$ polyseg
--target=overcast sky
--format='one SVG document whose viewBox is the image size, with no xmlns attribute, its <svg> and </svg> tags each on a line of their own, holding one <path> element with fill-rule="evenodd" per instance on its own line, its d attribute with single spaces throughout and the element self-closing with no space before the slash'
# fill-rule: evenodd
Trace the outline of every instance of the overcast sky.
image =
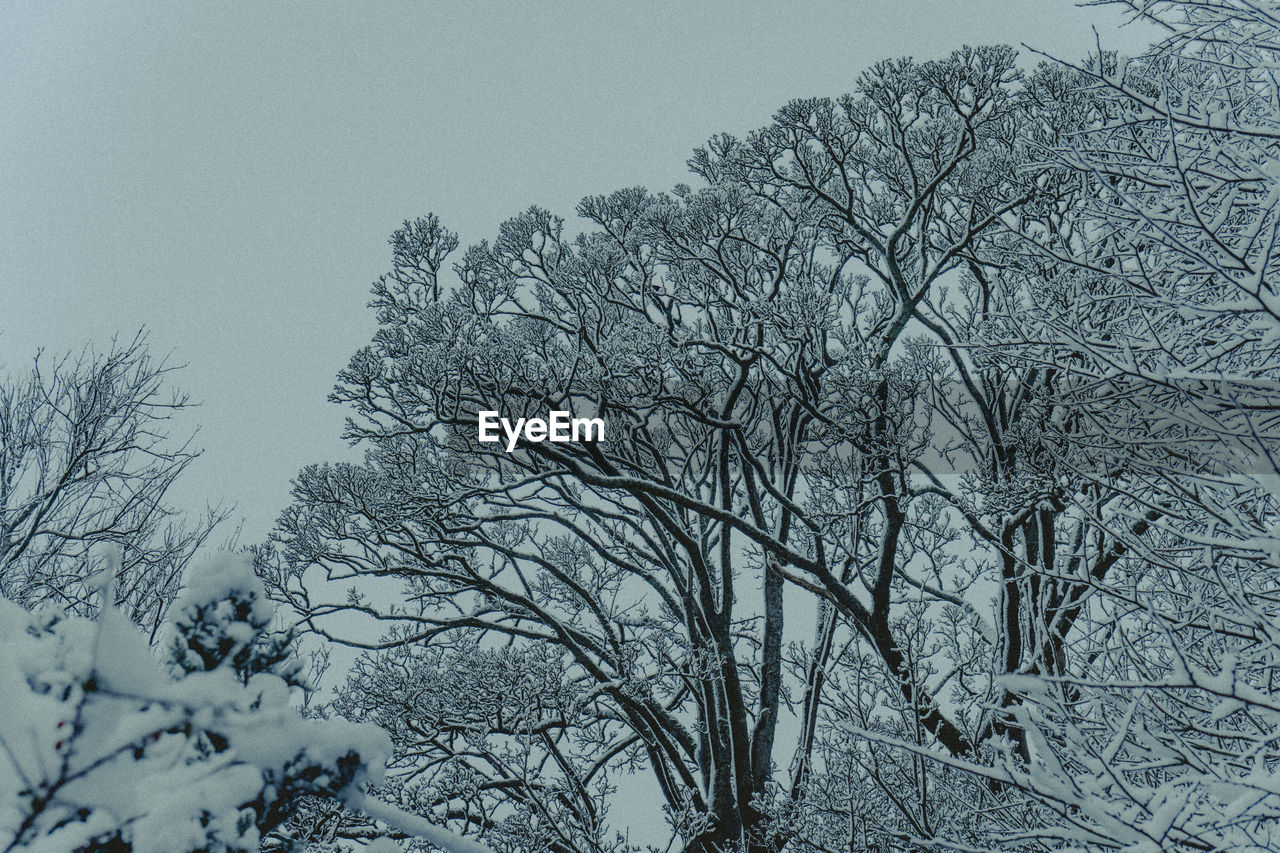
<svg viewBox="0 0 1280 853">
<path fill-rule="evenodd" d="M 204 404 L 184 421 L 206 451 L 174 496 L 184 508 L 220 501 L 236 502 L 245 521 L 243 542 L 261 540 L 288 499 L 289 480 L 306 463 L 350 457 L 340 437 L 343 411 L 325 401 L 336 373 L 373 332 L 367 285 L 389 266 L 388 236 L 402 220 L 434 211 L 468 243 L 493 235 L 499 223 L 534 202 L 567 217 L 580 197 L 638 183 L 656 191 L 689 179 L 684 164 L 693 148 L 715 132 L 746 133 L 792 97 L 843 94 L 870 62 L 903 54 L 933 59 L 964 43 L 1023 43 L 1074 59 L 1093 46 L 1096 26 L 1104 46 L 1135 50 L 1146 33 L 1117 29 L 1118 15 L 1057 0 L 856 0 L 818 3 L 640 2 L 15 3 L 0 2 L 0 372 L 22 369 L 39 347 L 55 353 L 148 329 L 153 350 L 186 365 L 177 382 Z"/>
</svg>

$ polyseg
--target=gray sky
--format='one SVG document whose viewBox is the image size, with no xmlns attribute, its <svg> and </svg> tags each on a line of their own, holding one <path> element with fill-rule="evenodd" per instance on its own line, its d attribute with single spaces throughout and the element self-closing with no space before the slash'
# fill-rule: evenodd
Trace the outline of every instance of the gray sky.
<svg viewBox="0 0 1280 853">
<path fill-rule="evenodd" d="M 263 538 L 288 498 L 289 480 L 303 464 L 350 456 L 339 436 L 344 412 L 325 401 L 336 373 L 374 330 L 366 288 L 389 264 L 388 235 L 405 219 L 434 211 L 468 243 L 493 235 L 499 223 L 534 202 L 567 217 L 582 196 L 638 184 L 657 191 L 689 179 L 684 166 L 691 149 L 716 132 L 746 133 L 792 97 L 843 94 L 866 65 L 889 56 L 933 58 L 965 43 L 1024 42 L 1074 59 L 1093 45 L 1096 25 L 1105 46 L 1135 50 L 1143 34 L 1116 30 L 1117 15 L 1059 0 L 856 0 L 815 3 L 552 2 L 92 3 L 0 2 L 0 372 L 22 368 L 39 346 L 55 353 L 149 328 L 153 350 L 186 365 L 177 382 L 204 404 L 184 420 L 206 450 L 174 497 L 185 508 L 222 500 L 239 504 L 246 543 Z"/>
</svg>

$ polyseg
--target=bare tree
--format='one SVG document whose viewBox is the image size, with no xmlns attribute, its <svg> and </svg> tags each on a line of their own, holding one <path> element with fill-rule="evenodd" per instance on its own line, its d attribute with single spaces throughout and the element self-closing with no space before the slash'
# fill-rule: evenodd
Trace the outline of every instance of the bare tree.
<svg viewBox="0 0 1280 853">
<path fill-rule="evenodd" d="M 25 374 L 0 383 L 0 595 L 30 608 L 47 601 L 81 616 L 94 611 L 86 579 L 98 569 L 93 546 L 111 542 L 122 547 L 123 559 L 117 583 L 117 604 L 125 608 L 133 620 L 155 632 L 179 587 L 183 569 L 227 513 L 222 509 L 209 509 L 205 517 L 185 523 L 164 501 L 169 488 L 197 455 L 188 441 L 174 441 L 165 433 L 169 420 L 189 406 L 188 397 L 164 388 L 172 368 L 152 358 L 141 335 L 122 345 L 114 344 L 103 356 L 87 351 L 51 362 L 39 355 Z"/>
</svg>

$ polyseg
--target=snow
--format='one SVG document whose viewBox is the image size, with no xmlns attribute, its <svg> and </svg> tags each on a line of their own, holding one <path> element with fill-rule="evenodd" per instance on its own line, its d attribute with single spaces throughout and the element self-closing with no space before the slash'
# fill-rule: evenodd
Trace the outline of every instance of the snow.
<svg viewBox="0 0 1280 853">
<path fill-rule="evenodd" d="M 348 804 L 369 816 L 401 831 L 427 841 L 447 853 L 490 853 L 489 848 L 473 840 L 459 836 L 431 823 L 422 817 L 405 812 L 393 805 L 366 795 L 349 798 Z"/>
<path fill-rule="evenodd" d="M 294 697 L 287 680 L 267 670 L 245 675 L 221 663 L 206 671 L 166 665 L 121 610 L 105 605 L 96 623 L 55 612 L 30 613 L 0 598 L 0 685 L 0 848 L 62 853 L 118 833 L 138 853 L 256 850 L 283 790 L 344 798 L 453 853 L 478 853 L 486 848 L 364 796 L 363 788 L 381 781 L 391 744 L 381 728 L 337 719 L 302 719 L 293 705 Z M 215 628 L 208 618 L 196 623 L 187 619 L 196 607 L 223 617 L 230 641 L 218 648 L 240 649 L 257 639 L 253 627 L 268 624 L 273 611 L 244 556 L 221 555 L 192 576 L 174 611 L 176 636 L 197 625 L 208 640 Z M 207 605 L 235 599 L 250 602 L 251 619 L 236 619 L 231 609 Z"/>
</svg>

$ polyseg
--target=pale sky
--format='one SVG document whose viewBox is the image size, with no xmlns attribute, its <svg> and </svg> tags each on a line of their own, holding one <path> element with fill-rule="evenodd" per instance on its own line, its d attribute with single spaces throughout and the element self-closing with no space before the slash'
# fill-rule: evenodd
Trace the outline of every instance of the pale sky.
<svg viewBox="0 0 1280 853">
<path fill-rule="evenodd" d="M 1023 43 L 1074 59 L 1093 46 L 1096 26 L 1104 46 L 1136 51 L 1146 31 L 1116 30 L 1117 14 L 1060 0 L 851 0 L 844 2 L 485 2 L 57 3 L 0 1 L 0 373 L 22 368 L 39 347 L 56 353 L 148 329 L 153 351 L 185 365 L 176 382 L 204 404 L 179 423 L 207 450 L 172 496 L 183 507 L 234 501 L 244 521 L 243 543 L 261 540 L 288 499 L 289 481 L 307 463 L 351 457 L 340 437 L 344 412 L 325 401 L 337 372 L 374 330 L 367 286 L 391 264 L 387 238 L 404 219 L 435 212 L 468 243 L 493 236 L 500 222 L 535 203 L 568 218 L 580 197 L 636 184 L 659 191 L 691 178 L 683 166 L 693 148 L 715 132 L 748 133 L 791 98 L 845 93 L 868 64 L 889 57 L 935 58 L 965 43 Z"/>
</svg>

